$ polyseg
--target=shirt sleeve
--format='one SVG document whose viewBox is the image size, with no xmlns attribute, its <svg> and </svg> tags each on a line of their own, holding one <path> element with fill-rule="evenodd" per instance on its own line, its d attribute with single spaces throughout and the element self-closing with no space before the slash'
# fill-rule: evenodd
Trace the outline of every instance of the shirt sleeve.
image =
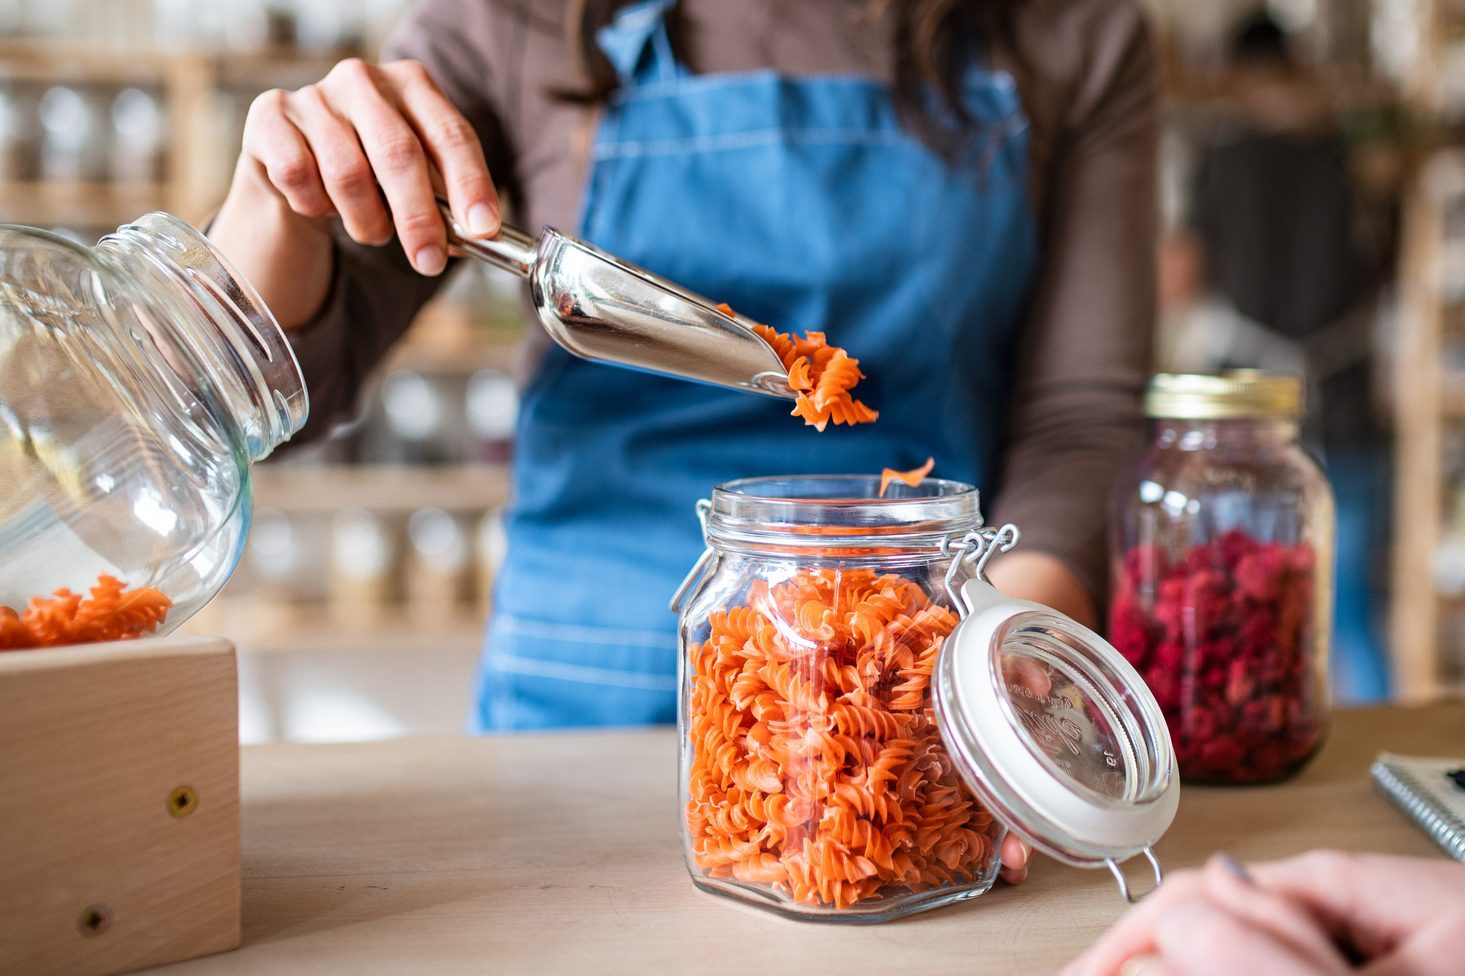
<svg viewBox="0 0 1465 976">
<path fill-rule="evenodd" d="M 1052 137 L 1052 156 L 1039 191 L 1045 202 L 1039 271 L 1019 347 L 993 515 L 995 523 L 1015 522 L 1023 532 L 1023 549 L 1048 553 L 1063 561 L 1101 605 L 1107 579 L 1105 562 L 1113 487 L 1123 468 L 1135 459 L 1142 434 L 1141 394 L 1149 366 L 1155 306 L 1157 191 L 1157 85 L 1154 56 L 1145 20 L 1133 4 L 1087 4 L 1083 23 L 1064 23 L 1058 33 L 1076 41 L 1072 53 L 1081 66 Z"/>
<path fill-rule="evenodd" d="M 396 239 L 381 247 L 366 247 L 352 242 L 338 223 L 334 230 L 334 279 L 322 308 L 312 320 L 289 334 L 304 374 L 311 399 L 311 417 L 297 440 L 323 435 L 351 416 L 366 380 L 452 270 L 432 279 L 415 273 Z M 493 9 L 499 6 L 470 0 L 427 0 L 414 6 L 383 47 L 382 62 L 408 58 L 420 61 L 477 132 L 496 183 L 512 182 L 514 154 L 494 97 L 500 40 L 514 33 L 502 20 L 513 16 Z"/>
</svg>

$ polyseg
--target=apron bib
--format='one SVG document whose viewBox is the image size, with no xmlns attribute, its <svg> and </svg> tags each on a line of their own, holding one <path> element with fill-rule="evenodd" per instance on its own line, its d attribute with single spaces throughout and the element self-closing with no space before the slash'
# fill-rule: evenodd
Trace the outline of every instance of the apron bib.
<svg viewBox="0 0 1465 976">
<path fill-rule="evenodd" d="M 934 455 L 941 475 L 991 489 L 1016 332 L 1036 262 L 1036 232 L 1028 194 L 1027 125 L 1010 75 L 973 69 L 965 96 L 981 130 L 970 165 L 952 167 L 904 131 L 895 113 L 887 84 L 842 75 L 792 78 L 766 72 L 695 76 L 673 57 L 663 17 L 672 0 L 654 0 L 626 8 L 598 39 L 623 79 L 598 127 L 579 234 L 588 241 L 782 331 L 820 329 L 862 362 L 860 397 L 882 413 L 876 424 L 817 432 L 789 416 L 789 403 L 583 361 L 553 346 L 524 392 L 520 413 L 508 551 L 497 585 L 471 728 L 477 731 L 676 721 L 677 623 L 666 602 L 703 547 L 693 504 L 720 482 L 747 476 L 870 472 L 915 466 Z"/>
</svg>

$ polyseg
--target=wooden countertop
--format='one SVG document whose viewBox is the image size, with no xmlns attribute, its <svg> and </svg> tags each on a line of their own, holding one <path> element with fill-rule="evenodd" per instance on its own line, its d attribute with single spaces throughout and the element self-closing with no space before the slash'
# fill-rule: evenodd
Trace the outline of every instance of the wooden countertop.
<svg viewBox="0 0 1465 976">
<path fill-rule="evenodd" d="M 267 745 L 243 749 L 244 947 L 233 952 L 167 968 L 169 976 L 222 973 L 700 973 L 763 976 L 797 973 L 1013 974 L 1051 972 L 1095 938 L 1124 908 L 1108 872 L 1076 870 L 1040 857 L 1027 884 L 999 887 L 970 902 L 879 926 L 846 926 L 790 921 L 694 890 L 683 867 L 676 830 L 675 737 L 667 730 L 610 733 L 400 740 L 358 745 Z M 1366 768 L 1377 751 L 1465 756 L 1465 703 L 1339 713 L 1322 756 L 1296 780 L 1276 787 L 1184 789 L 1177 822 L 1157 850 L 1168 871 L 1195 865 L 1217 849 L 1244 860 L 1272 858 L 1319 845 L 1442 857 L 1430 841 L 1369 788 Z"/>
</svg>

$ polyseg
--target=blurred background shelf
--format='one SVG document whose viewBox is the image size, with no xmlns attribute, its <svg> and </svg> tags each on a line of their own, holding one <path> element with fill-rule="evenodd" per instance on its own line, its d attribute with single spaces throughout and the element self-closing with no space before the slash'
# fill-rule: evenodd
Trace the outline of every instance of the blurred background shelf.
<svg viewBox="0 0 1465 976">
<path fill-rule="evenodd" d="M 329 607 L 321 604 L 263 603 L 252 599 L 221 597 L 189 622 L 184 630 L 202 634 L 225 634 L 246 652 L 297 653 L 306 650 L 319 653 L 356 652 L 367 654 L 390 652 L 413 655 L 430 646 L 440 652 L 475 653 L 483 641 L 484 621 L 482 613 L 463 612 L 441 619 L 420 620 L 398 610 L 384 612 L 373 618 L 334 619 Z"/>
<path fill-rule="evenodd" d="M 508 496 L 508 467 L 504 464 L 469 464 L 445 466 L 418 466 L 383 464 L 314 464 L 306 465 L 261 465 L 255 472 L 255 505 L 292 513 L 330 513 L 351 505 L 384 513 L 407 513 L 425 507 L 461 512 L 482 512 L 505 504 Z"/>
<path fill-rule="evenodd" d="M 164 182 L 122 183 L 103 181 L 16 180 L 0 182 L 0 212 L 7 222 L 35 225 L 115 226 L 166 205 L 161 202 L 172 198 L 178 191 Z"/>
</svg>

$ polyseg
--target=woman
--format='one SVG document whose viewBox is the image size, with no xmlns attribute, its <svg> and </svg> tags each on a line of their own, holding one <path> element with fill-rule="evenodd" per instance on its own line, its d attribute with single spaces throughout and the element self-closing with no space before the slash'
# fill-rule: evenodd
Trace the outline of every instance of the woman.
<svg viewBox="0 0 1465 976">
<path fill-rule="evenodd" d="M 535 336 L 535 363 L 523 395 L 508 556 L 499 580 L 472 726 L 480 730 L 674 720 L 676 639 L 666 600 L 702 548 L 692 505 L 718 482 L 749 475 L 877 471 L 937 457 L 939 474 L 980 485 L 993 519 L 1022 525 L 1024 549 L 997 561 L 992 576 L 1001 588 L 1094 623 L 1103 573 L 1104 505 L 1116 464 L 1133 442 L 1151 312 L 1155 100 L 1150 51 L 1140 16 L 1127 0 L 681 0 L 552 0 L 427 0 L 407 19 L 382 66 L 345 61 L 316 86 L 262 95 L 251 109 L 235 179 L 210 233 L 291 331 L 311 388 L 316 432 L 329 427 L 438 283 L 449 258 L 431 187 L 436 172 L 460 224 L 486 236 L 499 225 L 498 181 L 523 226 L 559 225 L 630 261 L 783 329 L 826 329 L 869 373 L 861 396 L 882 411 L 877 424 L 816 434 L 775 401 L 582 362 Z"/>
</svg>

